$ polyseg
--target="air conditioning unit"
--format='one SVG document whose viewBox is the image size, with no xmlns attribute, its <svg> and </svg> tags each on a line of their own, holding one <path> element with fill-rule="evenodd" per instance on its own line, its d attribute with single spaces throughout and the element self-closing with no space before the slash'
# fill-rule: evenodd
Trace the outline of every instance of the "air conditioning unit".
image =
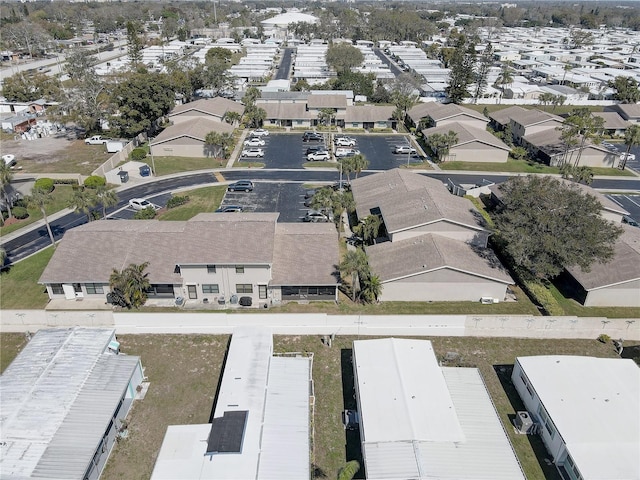
<svg viewBox="0 0 640 480">
<path fill-rule="evenodd" d="M 515 426 L 519 433 L 526 434 L 534 434 L 536 430 L 536 425 L 530 413 L 526 411 L 518 411 L 514 420 Z"/>
<path fill-rule="evenodd" d="M 483 296 L 482 298 L 481 296 L 480 303 L 483 304 L 490 304 L 499 303 L 499 299 L 497 298 L 485 296 Z"/>
</svg>

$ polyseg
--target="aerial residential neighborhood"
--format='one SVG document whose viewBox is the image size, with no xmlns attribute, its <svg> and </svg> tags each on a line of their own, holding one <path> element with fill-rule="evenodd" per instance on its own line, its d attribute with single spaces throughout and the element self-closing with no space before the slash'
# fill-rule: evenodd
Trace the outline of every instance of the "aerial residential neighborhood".
<svg viewBox="0 0 640 480">
<path fill-rule="evenodd" d="M 264 479 L 640 480 L 640 6 L 635 2 L 426 3 L 422 2 L 182 2 L 4 2 L 0 7 L 0 221 L 0 478 L 203 480 Z"/>
</svg>

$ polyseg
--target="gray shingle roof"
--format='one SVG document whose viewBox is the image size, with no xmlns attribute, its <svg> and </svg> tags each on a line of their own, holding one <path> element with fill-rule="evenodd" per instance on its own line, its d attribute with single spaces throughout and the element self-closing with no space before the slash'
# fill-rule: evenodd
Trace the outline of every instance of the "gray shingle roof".
<svg viewBox="0 0 640 480">
<path fill-rule="evenodd" d="M 272 119 L 285 120 L 290 119 L 294 120 L 301 119 L 313 119 L 317 118 L 317 115 L 311 112 L 307 111 L 305 103 L 265 103 L 257 102 L 257 105 L 261 108 L 265 110 L 267 119 Z"/>
<path fill-rule="evenodd" d="M 290 223 L 279 223 L 276 228 L 272 277 L 271 285 L 338 285 L 338 277 L 335 273 L 339 262 L 338 235 L 334 223 L 318 223 L 312 224 Z"/>
<path fill-rule="evenodd" d="M 215 97 L 210 99 L 202 99 L 177 106 L 169 113 L 169 117 L 176 115 L 180 115 L 188 112 L 193 115 L 203 114 L 204 115 L 213 115 L 221 118 L 228 110 L 242 114 L 244 111 L 244 107 L 241 103 L 221 97 Z"/>
<path fill-rule="evenodd" d="M 372 272 L 378 275 L 382 281 L 386 282 L 434 270 L 446 268 L 460 271 L 512 285 L 513 281 L 492 252 L 488 249 L 479 249 L 477 253 L 471 245 L 435 234 L 426 234 L 421 236 L 394 242 L 386 242 L 367 247 L 366 250 Z"/>
<path fill-rule="evenodd" d="M 590 272 L 584 272 L 578 267 L 571 267 L 567 268 L 570 274 L 587 290 L 592 290 L 620 283 L 629 282 L 635 280 L 640 279 L 640 228 L 630 226 L 623 224 L 624 232 L 614 246 L 614 256 L 610 262 L 604 264 L 598 263 L 592 265 Z"/>
<path fill-rule="evenodd" d="M 520 106 L 512 106 L 490 113 L 489 116 L 490 118 L 497 123 L 504 126 L 509 123 L 512 117 L 518 115 L 522 115 L 527 109 Z"/>
<path fill-rule="evenodd" d="M 554 120 L 560 123 L 563 123 L 563 119 L 560 117 L 537 109 L 533 109 L 529 110 L 525 109 L 521 112 L 514 111 L 511 115 L 511 119 L 515 122 L 525 127 L 542 123 L 547 122 Z"/>
<path fill-rule="evenodd" d="M 617 104 L 615 108 L 616 108 L 622 113 L 624 117 L 636 119 L 640 118 L 640 104 Z"/>
<path fill-rule="evenodd" d="M 391 106 L 364 105 L 362 106 L 347 106 L 345 118 L 345 122 L 368 122 L 387 121 L 392 118 L 395 107 Z"/>
<path fill-rule="evenodd" d="M 472 127 L 460 123 L 454 122 L 439 127 L 435 127 L 423 130 L 422 133 L 427 137 L 434 134 L 446 134 L 449 130 L 454 131 L 457 135 L 458 140 L 452 147 L 459 146 L 474 142 L 478 142 L 492 146 L 503 150 L 510 151 L 510 148 L 504 143 L 486 130 Z"/>
<path fill-rule="evenodd" d="M 457 116 L 466 116 L 487 122 L 488 121 L 482 114 L 468 108 L 453 104 L 444 104 L 437 102 L 425 102 L 417 105 L 409 110 L 408 114 L 414 121 L 416 125 L 421 118 L 430 117 L 435 122 L 456 117 Z"/>
<path fill-rule="evenodd" d="M 310 94 L 307 99 L 307 104 L 309 108 L 338 108 L 342 109 L 346 108 L 347 104 L 347 99 L 345 95 L 341 94 Z"/>
<path fill-rule="evenodd" d="M 445 185 L 439 180 L 405 170 L 394 169 L 388 171 L 355 179 L 352 183 L 352 189 L 357 208 L 358 217 L 362 219 L 371 214 L 371 210 L 379 208 L 384 220 L 387 230 L 391 233 L 417 226 L 444 220 L 464 225 L 477 230 L 483 230 L 479 220 L 479 214 L 470 201 L 450 194 Z"/>
<path fill-rule="evenodd" d="M 157 145 L 172 140 L 184 137 L 189 137 L 204 142 L 207 134 L 213 131 L 220 133 L 232 133 L 234 129 L 232 126 L 226 123 L 202 117 L 183 121 L 165 128 L 151 143 L 151 145 Z"/>
<path fill-rule="evenodd" d="M 593 116 L 601 117 L 604 121 L 604 125 L 605 129 L 625 129 L 629 127 L 630 123 L 622 118 L 617 112 L 594 112 Z"/>
<path fill-rule="evenodd" d="M 272 264 L 275 227 L 278 214 L 244 213 L 212 213 L 198 215 L 188 221 L 127 220 L 111 221 L 96 221 L 70 230 L 59 245 L 40 278 L 40 283 L 94 282 L 107 283 L 113 269 L 121 269 L 132 263 L 138 264 L 149 261 L 147 272 L 152 283 L 181 283 L 180 275 L 174 272 L 176 264 Z"/>
</svg>

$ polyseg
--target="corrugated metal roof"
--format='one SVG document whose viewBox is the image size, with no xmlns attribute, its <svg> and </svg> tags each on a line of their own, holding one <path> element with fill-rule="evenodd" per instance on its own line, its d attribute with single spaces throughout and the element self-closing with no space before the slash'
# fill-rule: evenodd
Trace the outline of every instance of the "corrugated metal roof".
<svg viewBox="0 0 640 480">
<path fill-rule="evenodd" d="M 354 341 L 354 358 L 356 362 L 363 450 L 368 479 L 394 480 L 407 479 L 433 479 L 516 480 L 525 478 L 486 389 L 478 370 L 469 368 L 440 368 L 429 341 L 401 339 Z M 387 418 L 401 419 L 412 409 L 430 411 L 423 417 L 415 416 L 410 427 L 388 425 Z M 373 346 L 364 360 L 362 345 L 371 342 L 381 342 Z M 390 378 L 394 371 L 401 381 Z M 432 423 L 420 425 L 424 420 Z"/>
<path fill-rule="evenodd" d="M 0 440 L 3 444 L 0 457 L 0 470 L 5 478 L 50 478 L 61 479 L 82 478 L 139 361 L 138 357 L 103 354 L 114 334 L 112 329 L 74 328 L 40 330 L 0 378 Z"/>
</svg>

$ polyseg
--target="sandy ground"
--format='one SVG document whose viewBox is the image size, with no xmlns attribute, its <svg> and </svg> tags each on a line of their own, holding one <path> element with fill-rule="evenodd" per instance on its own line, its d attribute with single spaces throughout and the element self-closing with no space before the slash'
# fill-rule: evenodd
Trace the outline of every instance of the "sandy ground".
<svg viewBox="0 0 640 480">
<path fill-rule="evenodd" d="M 51 136 L 29 140 L 24 140 L 18 135 L 15 136 L 15 140 L 3 140 L 0 145 L 0 150 L 2 155 L 9 154 L 14 154 L 17 160 L 31 160 L 37 163 L 49 163 L 56 162 L 63 153 L 73 142 L 77 141 L 77 136 L 74 130 L 67 129 L 66 132 L 60 132 Z"/>
</svg>

